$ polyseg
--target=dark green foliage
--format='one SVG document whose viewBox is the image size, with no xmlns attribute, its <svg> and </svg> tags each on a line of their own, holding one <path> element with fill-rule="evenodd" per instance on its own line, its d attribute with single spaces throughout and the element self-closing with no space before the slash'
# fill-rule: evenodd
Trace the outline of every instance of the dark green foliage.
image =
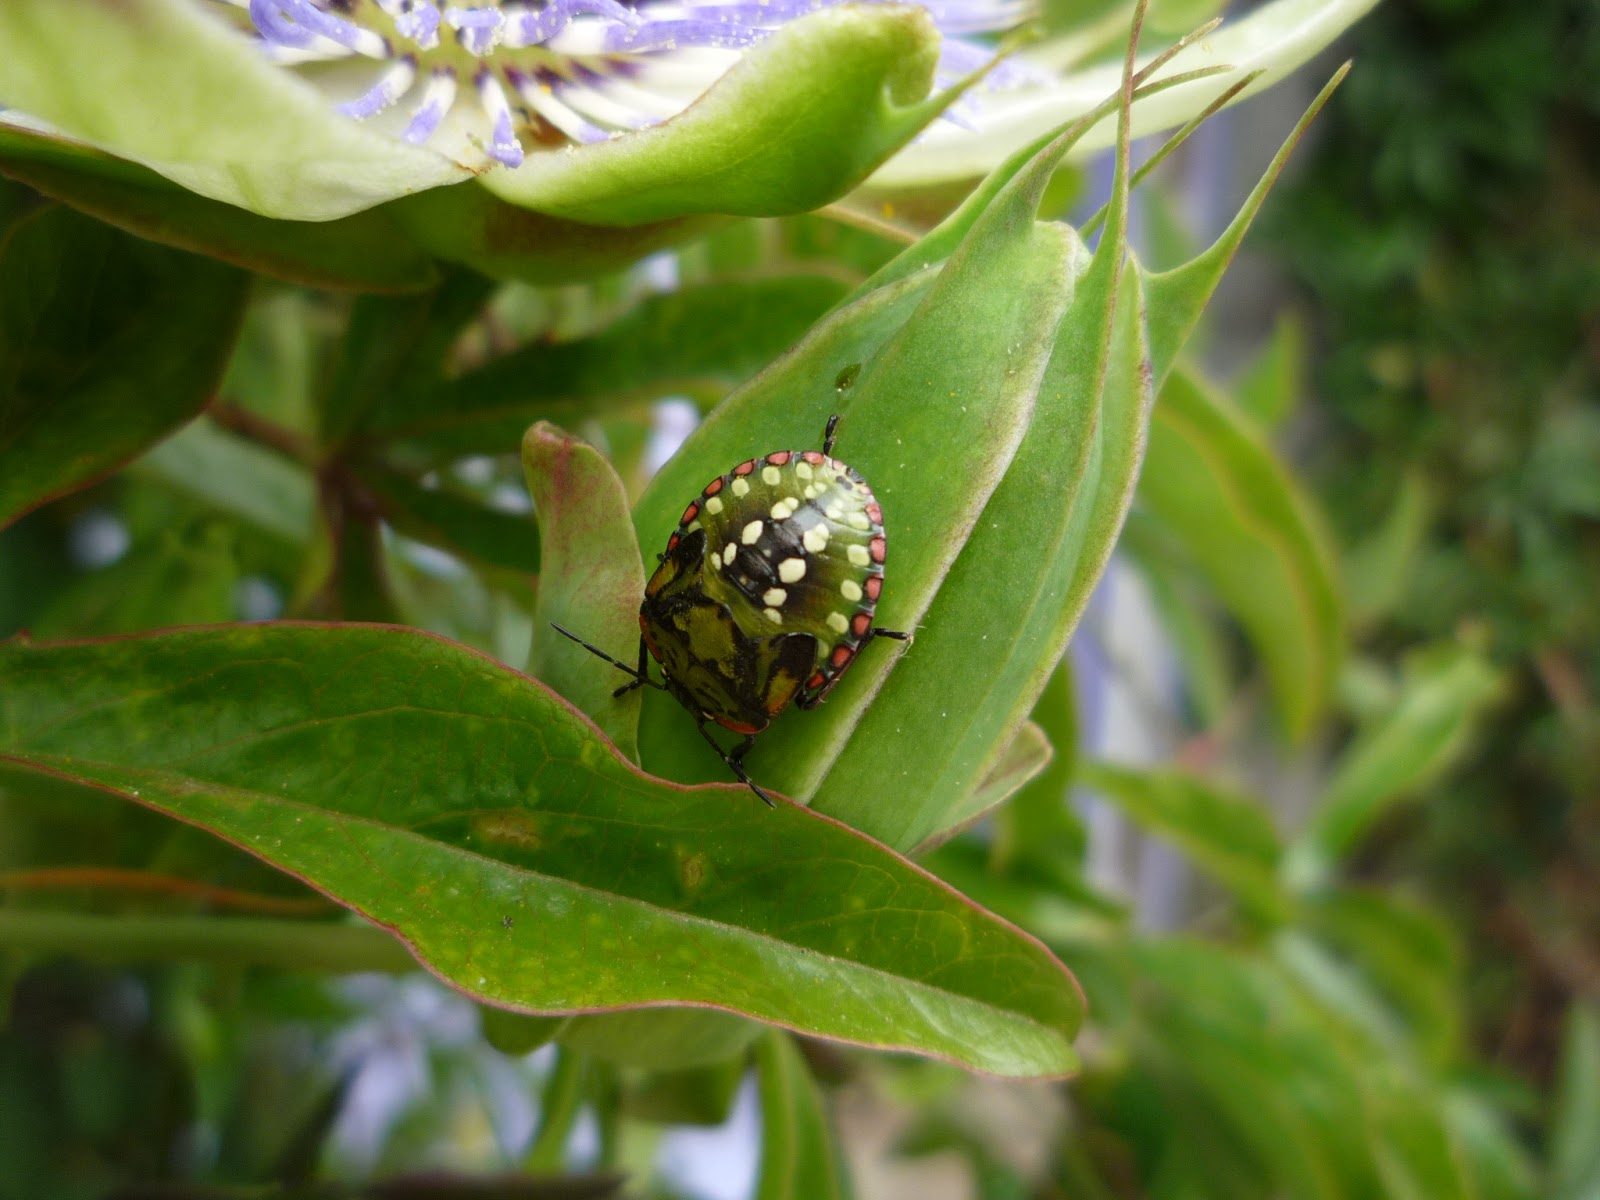
<svg viewBox="0 0 1600 1200">
<path fill-rule="evenodd" d="M 1319 307 L 1323 350 L 1318 385 L 1327 431 L 1315 470 L 1332 515 L 1351 542 L 1384 523 L 1401 496 L 1420 485 L 1432 517 L 1385 610 L 1369 622 L 1372 644 L 1387 650 L 1466 631 L 1511 671 L 1511 694 L 1471 752 L 1468 765 L 1434 796 L 1420 840 L 1398 839 L 1373 849 L 1374 860 L 1408 871 L 1421 863 L 1445 893 L 1476 954 L 1473 988 L 1484 1038 L 1541 1077 L 1551 1062 L 1556 1013 L 1572 984 L 1560 939 L 1600 921 L 1594 889 L 1575 885 L 1600 866 L 1600 407 L 1600 156 L 1600 14 L 1584 0 L 1442 3 L 1383 4 L 1355 36 L 1360 69 L 1330 112 L 1317 162 L 1274 222 L 1280 247 Z M 1506 1026 L 1541 1031 L 1500 1043 Z M 1509 977 L 1498 955 L 1509 948 L 1518 966 Z"/>
</svg>

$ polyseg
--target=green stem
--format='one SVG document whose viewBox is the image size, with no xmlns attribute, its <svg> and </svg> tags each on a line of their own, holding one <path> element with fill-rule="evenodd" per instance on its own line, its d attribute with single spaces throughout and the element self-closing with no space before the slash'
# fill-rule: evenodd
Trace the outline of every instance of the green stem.
<svg viewBox="0 0 1600 1200">
<path fill-rule="evenodd" d="M 531 1173 L 555 1173 L 563 1170 L 565 1149 L 581 1106 L 586 1072 L 583 1055 L 561 1047 L 553 1073 L 544 1088 L 538 1132 L 524 1160 L 524 1169 Z"/>
<path fill-rule="evenodd" d="M 400 942 L 377 928 L 366 925 L 249 918 L 175 916 L 118 917 L 0 908 L 0 951 L 31 955 L 71 955 L 102 962 L 163 962 L 199 960 L 335 973 L 370 971 L 401 973 L 417 968 L 415 961 Z"/>
</svg>

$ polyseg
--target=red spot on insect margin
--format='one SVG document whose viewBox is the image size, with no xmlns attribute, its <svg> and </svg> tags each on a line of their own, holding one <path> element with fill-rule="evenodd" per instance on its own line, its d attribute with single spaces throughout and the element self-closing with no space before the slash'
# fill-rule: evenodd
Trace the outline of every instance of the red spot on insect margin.
<svg viewBox="0 0 1600 1200">
<path fill-rule="evenodd" d="M 789 462 L 792 453 L 788 451 L 773 452 L 767 456 L 766 461 L 769 465 L 782 467 Z"/>
<path fill-rule="evenodd" d="M 863 585 L 864 591 L 868 599 L 874 602 L 878 600 L 882 589 L 883 577 L 876 575 L 867 577 Z"/>
<path fill-rule="evenodd" d="M 747 476 L 752 473 L 756 465 L 754 459 L 743 462 L 734 468 L 732 474 L 738 476 Z"/>
<path fill-rule="evenodd" d="M 855 653 L 854 647 L 842 645 L 835 648 L 830 657 L 830 663 L 837 670 L 842 671 L 851 661 Z"/>
<path fill-rule="evenodd" d="M 746 735 L 759 733 L 766 727 L 762 725 L 751 725 L 713 714 L 707 714 L 719 725 L 741 735 Z"/>
<path fill-rule="evenodd" d="M 802 459 L 809 464 L 814 465 L 820 465 L 824 460 L 824 455 L 818 451 L 807 451 L 802 454 Z"/>
<path fill-rule="evenodd" d="M 872 538 L 869 544 L 869 551 L 872 561 L 879 564 L 884 563 L 886 554 L 886 541 L 883 536 Z"/>
<path fill-rule="evenodd" d="M 865 505 L 864 510 L 869 519 L 876 524 L 882 526 L 882 514 L 881 507 L 875 502 L 870 502 Z"/>
<path fill-rule="evenodd" d="M 686 525 L 693 521 L 699 514 L 699 507 L 698 502 L 691 502 L 685 510 L 680 521 L 680 525 Z"/>
<path fill-rule="evenodd" d="M 703 491 L 703 495 L 707 497 L 713 496 L 717 494 L 722 490 L 724 483 L 723 477 L 719 476 L 708 484 Z"/>
<path fill-rule="evenodd" d="M 676 548 L 680 540 L 678 533 L 674 533 L 669 538 L 667 545 L 667 550 L 669 553 Z"/>
<path fill-rule="evenodd" d="M 870 629 L 872 621 L 872 614 L 868 612 L 860 612 L 852 619 L 852 633 L 858 638 L 865 638 Z"/>
<path fill-rule="evenodd" d="M 822 672 L 818 671 L 807 681 L 807 688 L 812 689 L 820 688 L 826 684 L 826 677 Z"/>
</svg>

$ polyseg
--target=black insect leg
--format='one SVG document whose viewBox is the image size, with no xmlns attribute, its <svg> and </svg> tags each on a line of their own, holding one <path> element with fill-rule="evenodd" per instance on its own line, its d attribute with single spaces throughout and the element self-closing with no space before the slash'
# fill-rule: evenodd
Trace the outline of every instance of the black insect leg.
<svg viewBox="0 0 1600 1200">
<path fill-rule="evenodd" d="M 738 746 L 731 752 L 723 749 L 706 728 L 706 718 L 697 716 L 697 727 L 703 738 L 708 742 L 738 779 L 748 786 L 759 798 L 772 808 L 777 807 L 771 797 L 750 778 L 742 763 L 743 757 L 753 745 L 755 740 L 754 735 L 746 735 Z"/>
<path fill-rule="evenodd" d="M 873 627 L 863 642 L 863 646 L 875 638 L 887 638 L 904 641 L 910 640 L 911 635 L 907 632 L 888 629 L 881 627 Z"/>
<path fill-rule="evenodd" d="M 831 457 L 835 438 L 835 431 L 840 418 L 840 414 L 832 414 L 828 420 L 825 428 L 822 453 L 826 456 Z"/>
<path fill-rule="evenodd" d="M 563 635 L 632 677 L 630 682 L 616 689 L 612 694 L 615 699 L 638 687 L 649 686 L 666 691 L 665 685 L 650 679 L 648 672 L 648 650 L 642 634 L 639 645 L 639 661 L 637 669 L 629 666 L 552 622 L 552 628 Z"/>
</svg>

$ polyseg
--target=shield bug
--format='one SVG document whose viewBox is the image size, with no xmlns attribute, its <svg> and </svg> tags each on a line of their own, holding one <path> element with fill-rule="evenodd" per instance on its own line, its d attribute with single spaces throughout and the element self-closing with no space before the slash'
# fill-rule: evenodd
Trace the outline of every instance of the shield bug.
<svg viewBox="0 0 1600 1200">
<path fill-rule="evenodd" d="M 774 802 L 747 774 L 742 761 L 757 737 L 792 702 L 804 710 L 819 705 L 866 644 L 876 638 L 908 639 L 906 633 L 874 626 L 873 617 L 883 587 L 886 540 L 881 509 L 866 481 L 852 467 L 831 457 L 838 415 L 826 422 L 822 450 L 783 450 L 746 460 L 710 482 L 685 509 L 647 586 L 638 616 L 641 632 L 637 667 L 631 667 L 556 625 L 558 631 L 631 676 L 615 695 L 646 685 L 667 691 L 691 712 L 701 733 L 736 776 L 769 805 Z M 711 721 L 743 737 L 731 750 L 721 746 L 706 727 Z M 649 677 L 649 658 L 661 665 L 662 682 Z"/>
</svg>

